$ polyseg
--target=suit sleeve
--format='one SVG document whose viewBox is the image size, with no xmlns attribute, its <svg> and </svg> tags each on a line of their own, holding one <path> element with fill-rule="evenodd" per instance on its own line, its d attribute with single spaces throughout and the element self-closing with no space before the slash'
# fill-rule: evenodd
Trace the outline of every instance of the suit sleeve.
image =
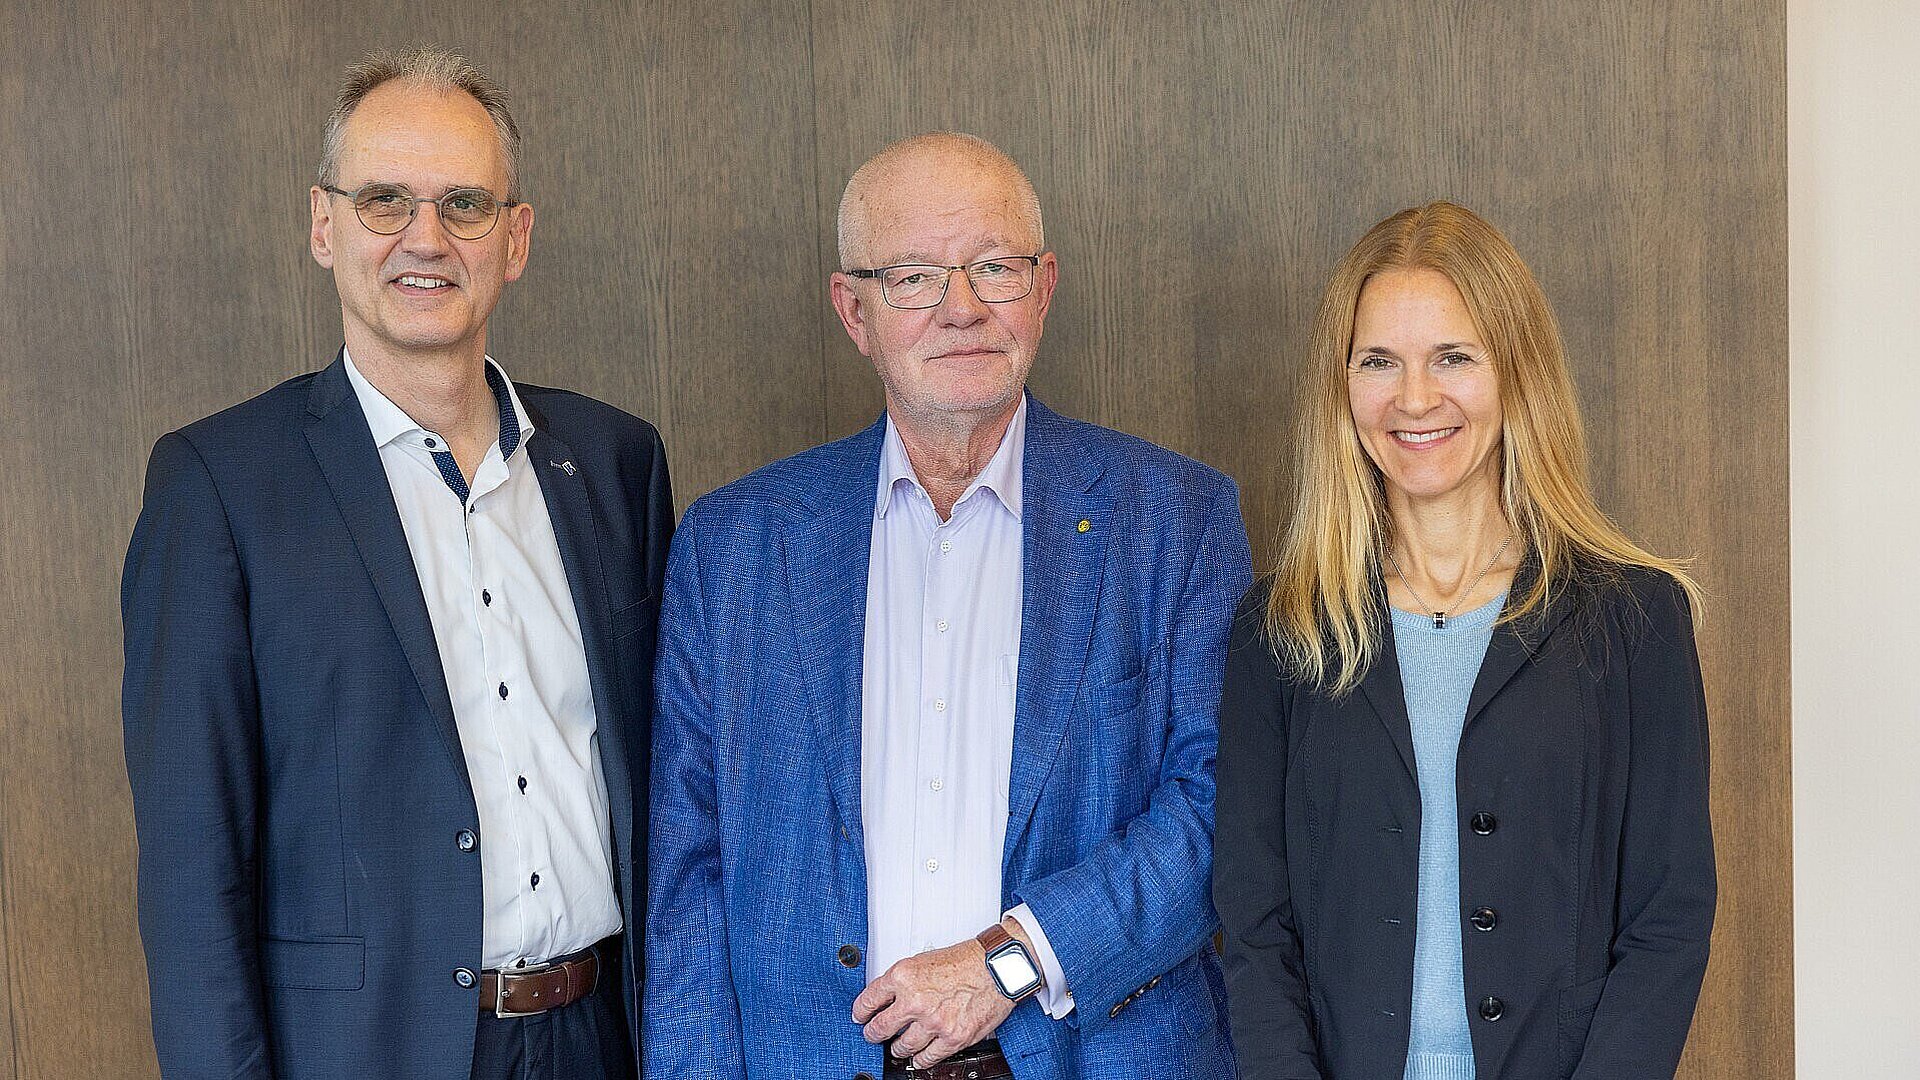
<svg viewBox="0 0 1920 1080">
<path fill-rule="evenodd" d="M 1686 595 L 1664 576 L 1654 588 L 1641 590 L 1640 634 L 1627 655 L 1631 747 L 1611 966 L 1575 1077 L 1584 1080 L 1624 1077 L 1672 1077 L 1677 1069 L 1706 969 L 1717 888 L 1709 810 L 1708 745 L 1704 691 Z"/>
<path fill-rule="evenodd" d="M 158 1061 L 169 1080 L 194 1077 L 266 1079 L 271 1073 L 257 934 L 258 789 L 261 779 L 258 703 L 251 651 L 244 572 L 214 479 L 197 451 L 178 433 L 161 438 L 150 460 L 143 508 L 130 544 L 122 585 L 125 661 L 123 692 L 124 746 L 139 835 L 138 914 L 152 992 L 152 1018 Z"/>
<path fill-rule="evenodd" d="M 1217 923 L 1208 891 L 1212 849 L 1216 715 L 1227 634 L 1236 600 L 1251 580 L 1250 555 L 1236 495 L 1229 484 L 1211 504 L 1172 612 L 1167 641 L 1171 689 L 1166 748 L 1148 808 L 1077 864 L 1019 889 L 1018 900 L 1027 904 L 1046 931 L 1077 1004 L 1064 1020 L 1089 1037 L 1110 1021 L 1110 1011 L 1134 990 L 1204 949 Z"/>
<path fill-rule="evenodd" d="M 1250 590 L 1236 621 L 1229 649 L 1219 717 L 1220 735 L 1213 896 L 1223 924 L 1223 960 L 1229 996 L 1230 1026 L 1240 1068 L 1246 1080 L 1318 1080 L 1320 1076 L 1302 944 L 1288 875 L 1285 815 L 1288 758 L 1287 699 L 1280 670 L 1260 629 L 1267 590 L 1262 586 Z"/>
<path fill-rule="evenodd" d="M 690 516 L 672 546 L 666 578 L 658 659 L 652 764 L 645 982 L 643 998 L 643 1057 L 648 1080 L 744 1080 L 746 1069 L 739 1012 L 731 976 L 720 857 L 711 658 L 704 608 L 695 523 Z"/>
</svg>

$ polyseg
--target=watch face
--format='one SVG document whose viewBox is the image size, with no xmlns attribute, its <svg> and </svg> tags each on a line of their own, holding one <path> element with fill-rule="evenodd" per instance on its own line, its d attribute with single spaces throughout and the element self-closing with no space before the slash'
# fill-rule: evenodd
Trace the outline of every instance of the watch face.
<svg viewBox="0 0 1920 1080">
<path fill-rule="evenodd" d="M 1038 972 L 1025 952 L 1018 944 L 1011 944 L 988 957 L 987 962 L 990 971 L 1003 994 L 1010 998 L 1018 999 L 1033 990 L 1040 981 Z"/>
</svg>

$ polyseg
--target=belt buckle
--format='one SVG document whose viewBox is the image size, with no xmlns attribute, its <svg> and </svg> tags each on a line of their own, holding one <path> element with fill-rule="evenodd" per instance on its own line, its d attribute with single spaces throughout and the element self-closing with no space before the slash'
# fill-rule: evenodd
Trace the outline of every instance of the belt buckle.
<svg viewBox="0 0 1920 1080">
<path fill-rule="evenodd" d="M 507 982 L 508 972 L 503 969 L 496 974 L 496 985 L 494 1014 L 499 1020 L 537 1015 L 549 1010 L 551 1005 L 529 1011 L 513 1011 L 507 1008 L 505 1003 L 508 992 Z M 536 965 L 514 969 L 511 974 L 515 977 L 540 974 L 555 967 L 554 963 L 550 961 Z"/>
</svg>

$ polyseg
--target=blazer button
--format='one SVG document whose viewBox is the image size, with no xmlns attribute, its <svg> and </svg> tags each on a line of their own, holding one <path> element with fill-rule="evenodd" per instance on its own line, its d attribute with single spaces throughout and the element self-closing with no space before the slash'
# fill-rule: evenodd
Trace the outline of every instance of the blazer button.
<svg viewBox="0 0 1920 1080">
<path fill-rule="evenodd" d="M 471 989 L 476 985 L 477 981 L 474 971 L 461 966 L 453 971 L 453 981 L 460 987 L 464 989 Z"/>
<path fill-rule="evenodd" d="M 862 963 L 862 951 L 856 946 L 849 943 L 840 947 L 837 954 L 839 962 L 846 968 L 856 968 Z"/>
<path fill-rule="evenodd" d="M 1482 907 L 1473 911 L 1469 917 L 1469 922 L 1476 930 L 1484 932 L 1493 930 L 1498 924 L 1497 913 L 1489 907 Z"/>
<path fill-rule="evenodd" d="M 473 852 L 477 846 L 477 836 L 472 830 L 463 828 L 456 833 L 456 847 L 463 852 Z"/>
<path fill-rule="evenodd" d="M 1482 1019 L 1489 1022 L 1498 1021 L 1504 1014 L 1504 1004 L 1499 998 L 1492 996 L 1486 996 L 1479 1005 L 1479 1013 Z"/>
<path fill-rule="evenodd" d="M 860 1072 L 855 1074 L 854 1075 L 853 1080 L 875 1080 L 875 1077 L 871 1074 L 864 1072 Z"/>
<path fill-rule="evenodd" d="M 1470 828 L 1475 834 L 1484 836 L 1492 834 L 1497 826 L 1497 818 L 1491 813 L 1483 810 L 1472 815 L 1469 822 Z"/>
</svg>

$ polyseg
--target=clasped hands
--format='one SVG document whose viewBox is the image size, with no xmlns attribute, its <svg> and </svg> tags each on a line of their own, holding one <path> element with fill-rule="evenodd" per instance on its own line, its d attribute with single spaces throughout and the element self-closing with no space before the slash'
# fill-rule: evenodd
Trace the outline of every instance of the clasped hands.
<svg viewBox="0 0 1920 1080">
<path fill-rule="evenodd" d="M 889 1054 L 925 1069 L 992 1034 L 1011 1012 L 1016 1003 L 1003 996 L 986 969 L 984 948 L 977 940 L 968 939 L 954 945 L 912 956 L 897 962 L 856 996 L 851 1013 L 869 1043 L 890 1043 Z M 1032 945 L 1018 921 L 1008 917 L 1001 924 L 1032 952 Z"/>
</svg>

